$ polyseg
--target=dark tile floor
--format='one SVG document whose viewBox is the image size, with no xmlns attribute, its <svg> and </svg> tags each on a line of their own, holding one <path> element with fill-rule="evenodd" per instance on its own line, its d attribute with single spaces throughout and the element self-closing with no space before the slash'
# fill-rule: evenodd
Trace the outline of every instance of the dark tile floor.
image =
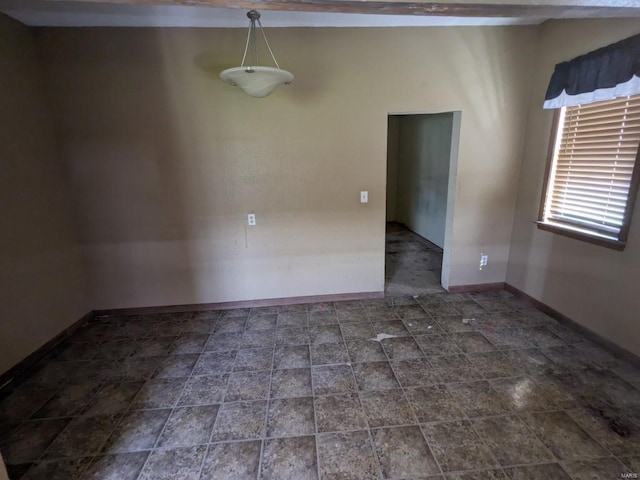
<svg viewBox="0 0 640 480">
<path fill-rule="evenodd" d="M 622 473 L 640 473 L 640 372 L 505 292 L 479 294 L 431 294 L 375 300 L 126 317 L 100 317 L 82 329 L 30 377 L 0 401 L 1 447 L 13 479 L 395 479 L 440 478 L 551 479 L 620 478 Z M 378 342 L 369 340 L 381 332 L 395 336 Z"/>
<path fill-rule="evenodd" d="M 386 230 L 385 293 L 392 296 L 411 295 L 421 295 L 427 293 L 437 293 L 442 291 L 441 282 L 441 271 L 443 255 L 442 249 L 429 241 L 407 229 L 404 225 L 394 222 L 388 222 Z"/>
<path fill-rule="evenodd" d="M 640 372 L 506 292 L 450 295 L 441 291 L 371 300 L 156 315 L 99 317 L 81 329 L 22 382 L 0 391 L 0 447 L 13 479 L 115 479 L 122 480 L 201 479 L 445 479 L 617 479 L 624 473 L 640 473 Z M 380 334 L 393 335 L 379 342 L 370 340 Z"/>
</svg>

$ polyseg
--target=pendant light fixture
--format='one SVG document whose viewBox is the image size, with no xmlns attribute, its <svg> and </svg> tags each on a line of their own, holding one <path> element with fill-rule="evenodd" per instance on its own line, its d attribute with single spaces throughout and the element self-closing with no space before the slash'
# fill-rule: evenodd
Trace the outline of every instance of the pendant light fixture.
<svg viewBox="0 0 640 480">
<path fill-rule="evenodd" d="M 246 14 L 250 21 L 250 25 L 241 66 L 227 69 L 221 72 L 220 78 L 233 86 L 237 86 L 250 96 L 261 98 L 270 95 L 279 85 L 288 85 L 293 81 L 294 75 L 290 72 L 280 68 L 270 47 L 261 25 L 259 12 L 252 10 Z M 258 40 L 256 30 L 256 22 L 267 48 L 276 67 L 258 66 Z M 245 66 L 248 54 L 252 57 L 249 64 Z"/>
</svg>

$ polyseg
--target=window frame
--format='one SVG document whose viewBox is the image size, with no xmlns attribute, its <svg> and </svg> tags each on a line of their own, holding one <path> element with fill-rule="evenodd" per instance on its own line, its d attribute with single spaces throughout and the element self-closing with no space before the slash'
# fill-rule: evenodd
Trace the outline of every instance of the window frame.
<svg viewBox="0 0 640 480">
<path fill-rule="evenodd" d="M 640 143 L 637 149 L 623 220 L 617 240 L 610 239 L 571 228 L 549 223 L 544 220 L 545 205 L 550 184 L 550 178 L 553 167 L 555 149 L 560 133 L 561 108 L 554 109 L 543 184 L 542 193 L 540 201 L 537 224 L 538 229 L 557 234 L 574 239 L 620 251 L 625 249 L 634 208 L 640 183 Z"/>
</svg>

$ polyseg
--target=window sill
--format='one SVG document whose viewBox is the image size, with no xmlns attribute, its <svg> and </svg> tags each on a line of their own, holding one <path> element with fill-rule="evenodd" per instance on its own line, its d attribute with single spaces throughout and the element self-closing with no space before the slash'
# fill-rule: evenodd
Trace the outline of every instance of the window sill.
<svg viewBox="0 0 640 480">
<path fill-rule="evenodd" d="M 540 221 L 536 221 L 537 227 L 542 230 L 557 234 L 574 239 L 597 245 L 619 251 L 623 251 L 626 246 L 626 242 L 616 240 L 612 240 L 585 233 L 571 229 L 562 227 L 555 224 L 551 224 Z"/>
</svg>

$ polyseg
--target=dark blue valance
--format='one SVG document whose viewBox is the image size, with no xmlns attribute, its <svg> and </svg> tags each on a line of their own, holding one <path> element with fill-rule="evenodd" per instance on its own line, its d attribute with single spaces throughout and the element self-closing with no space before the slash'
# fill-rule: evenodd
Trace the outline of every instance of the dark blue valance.
<svg viewBox="0 0 640 480">
<path fill-rule="evenodd" d="M 558 108 L 564 106 L 572 106 L 591 103 L 615 98 L 640 93 L 640 34 L 638 34 L 565 62 L 556 65 L 545 96 L 544 108 Z"/>
</svg>

